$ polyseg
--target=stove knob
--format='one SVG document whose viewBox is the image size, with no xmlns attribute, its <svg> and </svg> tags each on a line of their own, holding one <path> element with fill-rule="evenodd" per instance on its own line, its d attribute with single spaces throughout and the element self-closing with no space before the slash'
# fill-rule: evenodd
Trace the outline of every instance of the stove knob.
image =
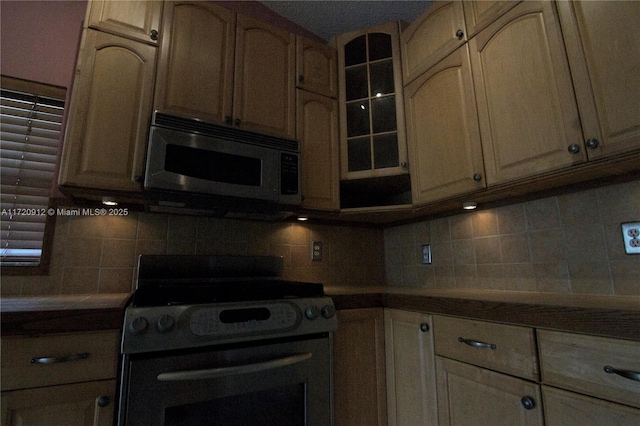
<svg viewBox="0 0 640 426">
<path fill-rule="evenodd" d="M 157 330 L 162 333 L 167 332 L 173 329 L 175 325 L 175 321 L 173 317 L 172 316 L 167 314 L 160 317 L 157 322 L 156 325 Z"/>
<path fill-rule="evenodd" d="M 305 316 L 310 320 L 314 320 L 319 316 L 320 312 L 319 308 L 314 305 L 310 305 L 312 306 L 308 306 L 305 310 Z"/>
<path fill-rule="evenodd" d="M 138 317 L 134 319 L 133 319 L 129 325 L 129 328 L 128 326 L 130 332 L 135 335 L 139 335 L 143 334 L 147 331 L 149 324 L 147 319 L 143 317 Z"/>
<path fill-rule="evenodd" d="M 321 309 L 321 313 L 323 317 L 328 319 L 334 316 L 336 312 L 335 307 L 332 305 L 326 305 Z"/>
</svg>

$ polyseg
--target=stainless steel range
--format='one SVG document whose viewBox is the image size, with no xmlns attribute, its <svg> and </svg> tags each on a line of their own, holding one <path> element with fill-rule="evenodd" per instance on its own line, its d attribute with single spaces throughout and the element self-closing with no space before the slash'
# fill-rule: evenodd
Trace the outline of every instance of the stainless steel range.
<svg viewBox="0 0 640 426">
<path fill-rule="evenodd" d="M 325 297 L 322 284 L 292 282 L 281 279 L 282 259 L 277 257 L 231 256 L 143 256 L 139 260 L 136 290 L 126 310 L 123 331 L 118 424 L 131 426 L 208 425 L 328 426 L 332 424 L 331 379 L 332 332 L 338 326 L 331 298 Z"/>
</svg>

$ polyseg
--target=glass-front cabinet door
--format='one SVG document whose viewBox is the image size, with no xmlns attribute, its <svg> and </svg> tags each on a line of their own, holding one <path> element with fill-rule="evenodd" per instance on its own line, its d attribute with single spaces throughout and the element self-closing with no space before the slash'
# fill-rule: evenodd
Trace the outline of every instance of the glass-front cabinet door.
<svg viewBox="0 0 640 426">
<path fill-rule="evenodd" d="M 393 22 L 364 30 L 341 35 L 337 39 L 338 43 L 340 78 L 341 144 L 341 179 L 346 180 L 396 175 L 408 173 L 403 109 L 401 75 L 399 57 L 399 32 L 398 23 Z"/>
</svg>

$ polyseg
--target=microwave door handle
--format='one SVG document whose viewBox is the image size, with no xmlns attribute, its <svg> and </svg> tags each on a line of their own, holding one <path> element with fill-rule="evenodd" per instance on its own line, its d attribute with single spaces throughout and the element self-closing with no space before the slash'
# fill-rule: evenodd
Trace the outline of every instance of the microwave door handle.
<svg viewBox="0 0 640 426">
<path fill-rule="evenodd" d="M 187 381 L 213 379 L 260 372 L 264 371 L 293 365 L 307 360 L 312 357 L 312 353 L 303 353 L 289 356 L 267 361 L 242 365 L 207 369 L 182 371 L 161 373 L 156 377 L 160 381 Z"/>
</svg>

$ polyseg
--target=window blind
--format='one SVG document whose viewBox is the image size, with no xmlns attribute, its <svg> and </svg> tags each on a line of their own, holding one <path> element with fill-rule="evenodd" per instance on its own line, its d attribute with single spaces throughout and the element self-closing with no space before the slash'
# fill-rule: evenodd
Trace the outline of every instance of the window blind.
<svg viewBox="0 0 640 426">
<path fill-rule="evenodd" d="M 39 264 L 41 258 L 49 205 L 49 198 L 53 180 L 61 129 L 64 100 L 52 98 L 1 88 L 0 105 L 0 206 L 2 214 L 0 218 L 0 261 L 3 266 L 24 265 L 33 266 Z"/>
</svg>

